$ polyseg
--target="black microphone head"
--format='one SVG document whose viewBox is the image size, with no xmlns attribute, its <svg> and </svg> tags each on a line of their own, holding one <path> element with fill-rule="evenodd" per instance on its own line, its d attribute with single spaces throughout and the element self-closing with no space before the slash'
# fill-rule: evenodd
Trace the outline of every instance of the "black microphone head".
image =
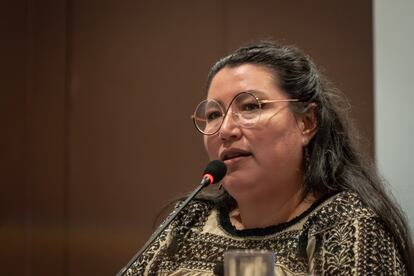
<svg viewBox="0 0 414 276">
<path fill-rule="evenodd" d="M 212 176 L 213 177 L 213 181 L 211 184 L 219 182 L 226 174 L 227 170 L 227 168 L 223 161 L 217 160 L 212 160 L 214 161 L 209 162 L 204 171 L 204 175 L 206 175 L 207 174 Z"/>
</svg>

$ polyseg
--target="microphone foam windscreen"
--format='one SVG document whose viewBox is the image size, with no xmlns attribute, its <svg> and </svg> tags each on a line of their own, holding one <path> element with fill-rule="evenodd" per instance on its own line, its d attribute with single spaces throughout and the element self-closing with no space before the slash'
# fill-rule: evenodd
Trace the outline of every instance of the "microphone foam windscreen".
<svg viewBox="0 0 414 276">
<path fill-rule="evenodd" d="M 212 183 L 211 184 L 219 182 L 226 174 L 227 170 L 227 168 L 223 161 L 218 160 L 214 160 L 210 162 L 209 162 L 204 171 L 204 174 L 209 174 L 213 176 L 214 182 Z"/>
</svg>

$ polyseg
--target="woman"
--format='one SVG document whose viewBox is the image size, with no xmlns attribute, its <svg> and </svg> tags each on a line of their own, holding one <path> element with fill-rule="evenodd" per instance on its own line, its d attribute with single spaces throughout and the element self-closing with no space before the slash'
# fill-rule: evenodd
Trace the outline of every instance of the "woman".
<svg viewBox="0 0 414 276">
<path fill-rule="evenodd" d="M 311 273 L 321 275 L 409 275 L 413 274 L 412 261 L 413 254 L 410 232 L 401 211 L 388 197 L 380 180 L 373 170 L 364 165 L 354 146 L 354 136 L 349 127 L 342 98 L 326 81 L 309 58 L 296 48 L 283 46 L 270 42 L 261 42 L 240 48 L 217 62 L 210 71 L 207 83 L 207 99 L 198 105 L 193 118 L 197 129 L 204 134 L 204 144 L 210 159 L 220 159 L 227 165 L 228 171 L 221 183 L 223 189 L 207 191 L 189 206 L 185 210 L 135 264 L 127 271 L 127 275 L 217 275 L 222 268 L 223 253 L 230 249 L 266 249 L 276 253 L 275 268 L 277 275 L 305 275 Z"/>
</svg>

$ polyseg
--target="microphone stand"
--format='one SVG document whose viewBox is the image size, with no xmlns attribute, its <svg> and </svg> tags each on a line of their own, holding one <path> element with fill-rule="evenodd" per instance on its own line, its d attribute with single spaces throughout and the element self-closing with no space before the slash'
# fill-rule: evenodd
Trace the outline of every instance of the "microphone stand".
<svg viewBox="0 0 414 276">
<path fill-rule="evenodd" d="M 211 179 L 207 174 L 202 180 L 198 187 L 194 190 L 182 204 L 170 214 L 167 218 L 150 237 L 144 245 L 133 257 L 126 266 L 121 269 L 115 276 L 122 276 L 132 265 L 148 248 L 155 240 L 169 225 L 181 211 L 181 210 L 185 208 L 188 204 L 200 191 L 211 183 Z"/>
</svg>

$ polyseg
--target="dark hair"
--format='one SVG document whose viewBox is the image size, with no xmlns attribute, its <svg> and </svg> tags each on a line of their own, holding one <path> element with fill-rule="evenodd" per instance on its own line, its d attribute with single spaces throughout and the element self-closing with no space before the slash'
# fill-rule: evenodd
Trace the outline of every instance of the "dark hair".
<svg viewBox="0 0 414 276">
<path fill-rule="evenodd" d="M 300 102 L 291 103 L 291 107 L 294 113 L 305 113 L 311 103 L 316 104 L 317 132 L 308 145 L 306 150 L 309 154 L 309 158 L 304 169 L 304 191 L 305 195 L 310 192 L 324 196 L 343 191 L 351 191 L 356 193 L 366 205 L 376 212 L 396 241 L 403 258 L 409 274 L 414 273 L 413 266 L 413 250 L 410 230 L 402 211 L 387 194 L 384 184 L 376 172 L 373 166 L 366 162 L 367 157 L 362 156 L 356 146 L 357 136 L 350 123 L 347 113 L 349 106 L 344 96 L 328 82 L 308 56 L 295 47 L 289 46 L 282 46 L 270 41 L 264 41 L 241 47 L 231 54 L 221 59 L 212 67 L 207 80 L 207 91 L 209 88 L 212 80 L 219 71 L 226 67 L 235 67 L 245 64 L 264 66 L 274 73 L 275 81 L 284 92 L 291 98 L 299 98 Z M 220 198 L 231 205 L 235 204 L 234 200 L 225 191 Z"/>
</svg>

